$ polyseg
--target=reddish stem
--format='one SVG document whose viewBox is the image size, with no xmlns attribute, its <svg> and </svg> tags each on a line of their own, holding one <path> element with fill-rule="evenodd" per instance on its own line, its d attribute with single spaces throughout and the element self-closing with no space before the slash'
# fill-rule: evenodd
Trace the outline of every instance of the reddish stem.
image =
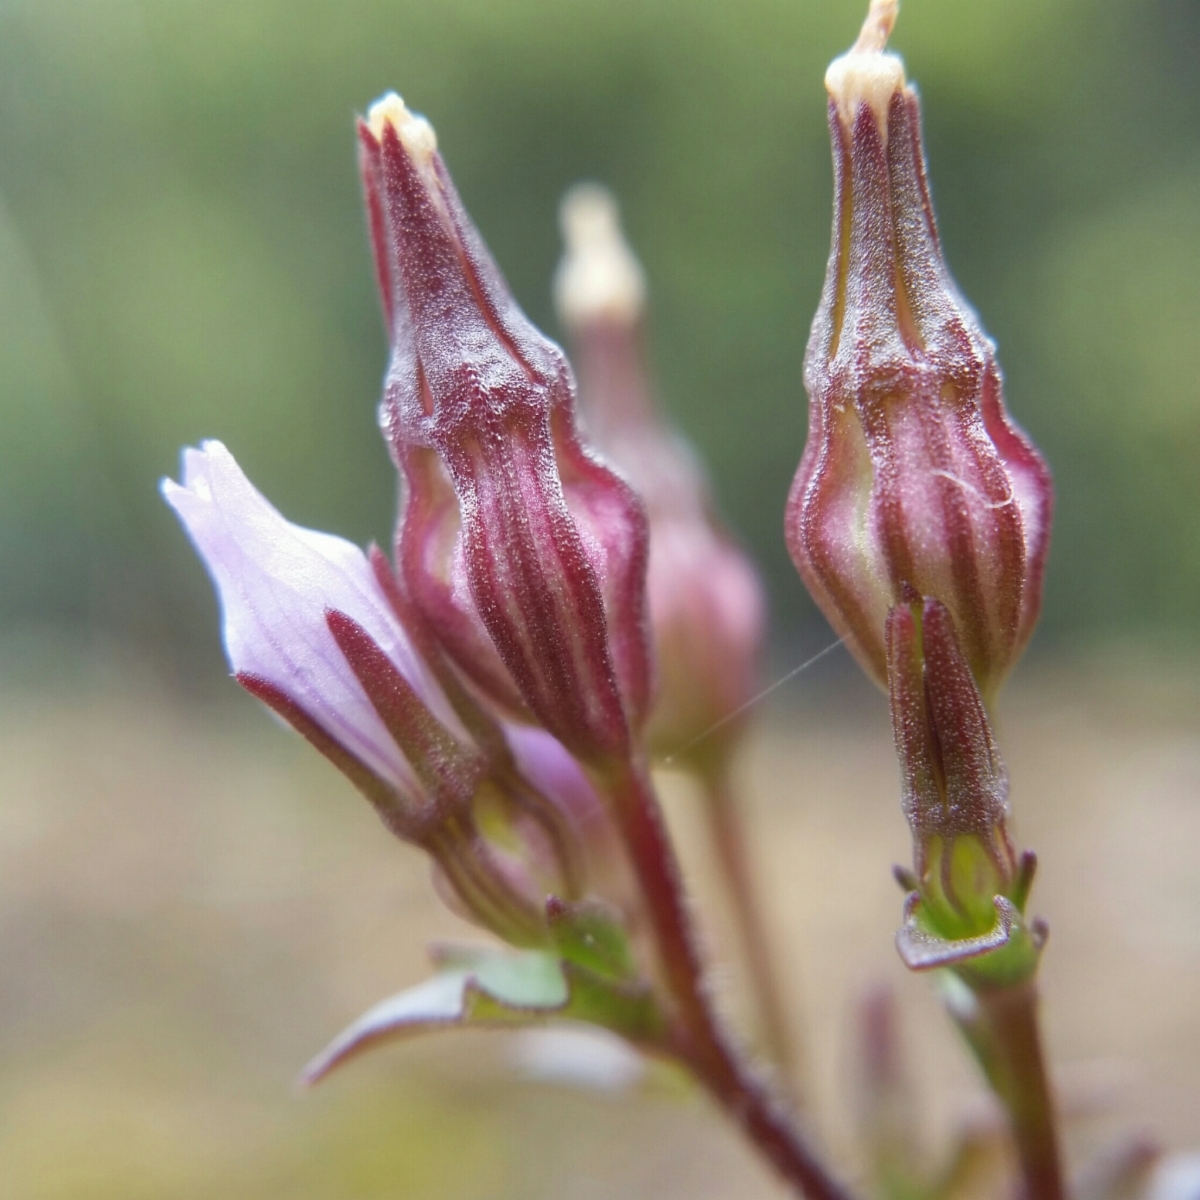
<svg viewBox="0 0 1200 1200">
<path fill-rule="evenodd" d="M 641 764 L 622 764 L 606 776 L 616 815 L 646 900 L 666 980 L 676 1004 L 680 1043 L 678 1049 L 702 1082 L 773 1165 L 807 1200 L 851 1200 L 851 1194 L 830 1176 L 774 1094 L 734 1050 L 717 1020 L 704 985 L 704 966 L 685 902 L 680 874 L 648 773 Z"/>
</svg>

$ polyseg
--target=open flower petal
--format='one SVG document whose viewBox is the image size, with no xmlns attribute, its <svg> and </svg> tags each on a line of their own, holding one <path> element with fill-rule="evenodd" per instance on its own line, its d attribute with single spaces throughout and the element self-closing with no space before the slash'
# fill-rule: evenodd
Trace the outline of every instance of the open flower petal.
<svg viewBox="0 0 1200 1200">
<path fill-rule="evenodd" d="M 362 550 L 342 538 L 292 525 L 255 489 L 224 445 L 215 440 L 184 451 L 182 484 L 164 479 L 162 493 L 181 519 L 208 568 L 221 598 L 225 649 L 234 674 L 264 682 L 298 708 L 325 733 L 384 782 L 409 797 L 417 793 L 416 778 L 332 634 L 326 617 L 332 612 L 346 614 L 365 631 L 410 683 L 441 722 L 457 732 L 460 724 L 402 629 Z"/>
</svg>

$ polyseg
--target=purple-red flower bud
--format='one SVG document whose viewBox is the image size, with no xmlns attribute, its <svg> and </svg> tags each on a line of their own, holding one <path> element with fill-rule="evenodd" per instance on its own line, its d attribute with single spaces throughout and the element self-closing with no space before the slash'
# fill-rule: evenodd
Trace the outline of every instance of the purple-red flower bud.
<svg viewBox="0 0 1200 1200">
<path fill-rule="evenodd" d="M 906 585 L 941 600 L 952 613 L 963 650 L 984 696 L 990 699 L 1026 644 L 1038 615 L 1052 504 L 1052 485 L 1046 464 L 1006 412 L 994 347 L 950 277 L 942 255 L 926 175 L 917 94 L 905 81 L 901 60 L 883 50 L 895 16 L 896 0 L 875 0 L 858 43 L 826 73 L 835 176 L 833 240 L 825 285 L 805 357 L 805 383 L 810 399 L 808 439 L 788 503 L 786 530 L 793 561 L 817 603 L 872 678 L 886 684 L 885 620 Z"/>
<path fill-rule="evenodd" d="M 587 431 L 643 498 L 649 519 L 650 549 L 647 589 L 658 679 L 646 737 L 652 750 L 666 755 L 694 748 L 694 756 L 719 754 L 740 726 L 730 719 L 754 696 L 766 616 L 762 585 L 752 564 L 719 524 L 706 477 L 690 446 L 663 422 L 656 409 L 643 349 L 645 292 L 643 272 L 622 234 L 615 198 L 596 184 L 581 184 L 565 196 L 560 214 L 567 249 L 554 282 L 559 319 L 569 331 Z M 703 736 L 716 728 L 720 736 Z"/>
<path fill-rule="evenodd" d="M 910 600 L 893 608 L 886 621 L 887 660 L 893 731 L 902 774 L 902 804 L 914 838 L 914 870 L 925 909 L 941 936 L 951 938 L 974 937 L 991 929 L 995 921 L 994 897 L 1012 894 L 1018 879 L 1017 864 L 1008 834 L 1008 777 L 997 748 L 983 700 L 956 637 L 954 622 L 945 604 L 910 594 Z"/>
<path fill-rule="evenodd" d="M 400 572 L 413 601 L 453 660 L 487 693 L 513 708 L 524 707 L 577 755 L 588 760 L 625 755 L 646 708 L 650 672 L 644 608 L 646 516 L 630 487 L 586 452 L 576 432 L 572 378 L 562 351 L 538 332 L 521 312 L 458 198 L 427 121 L 410 113 L 393 93 L 379 101 L 360 125 L 361 163 L 378 273 L 392 349 L 381 413 L 384 429 L 407 488 L 397 537 Z"/>
</svg>

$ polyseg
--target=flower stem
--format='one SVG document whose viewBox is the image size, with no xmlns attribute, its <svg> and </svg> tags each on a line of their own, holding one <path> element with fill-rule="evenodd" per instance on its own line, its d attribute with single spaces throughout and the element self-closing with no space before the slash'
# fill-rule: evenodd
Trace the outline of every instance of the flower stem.
<svg viewBox="0 0 1200 1200">
<path fill-rule="evenodd" d="M 971 1013 L 955 1012 L 956 1017 L 983 1068 L 991 1086 L 1007 1110 L 1024 1181 L 1024 1200 L 1064 1200 L 1065 1195 L 1054 1107 L 1046 1071 L 1038 1019 L 1038 996 L 1035 981 L 1030 980 L 1008 987 L 982 987 L 974 989 L 975 1007 Z"/>
<path fill-rule="evenodd" d="M 795 1189 L 809 1200 L 850 1200 L 851 1194 L 831 1177 L 778 1099 L 733 1048 L 718 1021 L 705 987 L 703 961 L 687 909 L 679 870 L 648 773 L 642 763 L 623 763 L 605 775 L 616 816 L 646 901 L 666 981 L 677 1008 L 677 1052 L 751 1140 Z"/>
<path fill-rule="evenodd" d="M 705 792 L 705 810 L 712 842 L 730 901 L 758 1006 L 767 1048 L 775 1061 L 785 1072 L 793 1100 L 802 1098 L 802 1060 L 786 1015 L 782 990 L 772 954 L 750 864 L 744 825 L 730 787 L 727 764 L 722 762 L 703 773 L 702 782 Z"/>
</svg>

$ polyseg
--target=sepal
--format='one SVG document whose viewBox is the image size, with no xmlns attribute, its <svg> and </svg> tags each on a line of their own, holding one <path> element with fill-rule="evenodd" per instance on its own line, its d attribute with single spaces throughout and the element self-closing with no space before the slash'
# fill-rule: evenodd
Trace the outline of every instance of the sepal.
<svg viewBox="0 0 1200 1200">
<path fill-rule="evenodd" d="M 959 643 L 951 614 L 937 599 L 921 598 L 907 588 L 904 602 L 891 609 L 887 622 L 887 664 L 894 739 L 901 768 L 903 808 L 913 833 L 915 874 L 931 926 L 941 935 L 957 941 L 986 934 L 994 925 L 992 899 L 997 894 L 1011 896 L 1018 881 L 1018 867 L 1008 833 L 1008 777 L 991 729 L 988 714 Z"/>
<path fill-rule="evenodd" d="M 896 935 L 896 946 L 902 960 L 911 971 L 951 968 L 973 988 L 984 986 L 1011 986 L 1030 980 L 1035 974 L 1047 934 L 1046 925 L 1038 919 L 1028 924 L 1014 903 L 1002 895 L 994 897 L 995 922 L 990 930 L 977 936 L 954 939 L 943 938 L 924 917 L 921 896 L 913 891 L 906 899 L 903 924 Z"/>
</svg>

